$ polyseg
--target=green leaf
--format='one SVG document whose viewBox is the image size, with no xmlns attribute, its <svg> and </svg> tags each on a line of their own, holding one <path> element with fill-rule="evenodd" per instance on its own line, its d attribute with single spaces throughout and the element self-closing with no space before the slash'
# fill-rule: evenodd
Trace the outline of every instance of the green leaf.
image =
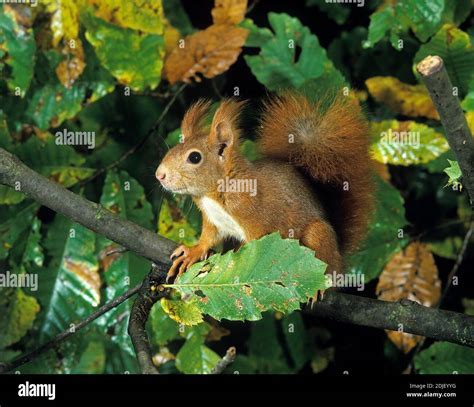
<svg viewBox="0 0 474 407">
<path fill-rule="evenodd" d="M 19 207 L 14 207 L 2 210 L 2 213 L 7 216 L 0 223 L 0 260 L 6 259 L 10 250 L 22 233 L 30 227 L 34 214 L 38 207 L 37 203 Z"/>
<path fill-rule="evenodd" d="M 381 272 L 386 262 L 407 243 L 407 238 L 403 229 L 407 222 L 405 218 L 405 212 L 403 199 L 397 189 L 381 180 L 377 176 L 376 181 L 377 188 L 375 200 L 376 206 L 373 218 L 370 222 L 368 234 L 360 249 L 348 258 L 348 270 L 352 273 L 358 273 L 364 275 L 364 282 L 366 283 L 377 277 Z"/>
<path fill-rule="evenodd" d="M 45 246 L 52 260 L 47 267 L 39 272 L 39 288 L 37 296 L 43 309 L 39 341 L 43 342 L 86 317 L 95 310 L 100 301 L 100 290 L 101 282 L 98 270 L 98 265 L 95 255 L 96 236 L 93 232 L 57 214 L 53 223 L 49 228 Z"/>
<path fill-rule="evenodd" d="M 186 302 L 178 300 L 169 300 L 165 298 L 160 301 L 163 310 L 169 317 L 171 319 L 179 323 L 189 326 L 198 325 L 203 321 L 203 317 L 199 309 L 194 302 Z"/>
<path fill-rule="evenodd" d="M 151 342 L 156 345 L 161 346 L 165 345 L 169 342 L 175 339 L 179 338 L 179 324 L 172 320 L 169 316 L 163 309 L 160 302 L 156 302 L 153 306 L 150 313 L 150 328 L 152 333 L 151 336 Z"/>
<path fill-rule="evenodd" d="M 113 212 L 122 218 L 135 222 L 146 228 L 150 229 L 153 216 L 151 206 L 146 199 L 144 191 L 141 185 L 124 171 L 118 172 L 109 170 L 105 180 L 100 203 L 107 209 Z M 136 256 L 129 252 L 112 255 L 106 255 L 111 250 L 117 248 L 116 244 L 102 236 L 97 237 L 97 251 L 101 260 L 101 264 L 106 285 L 104 298 L 104 302 L 110 301 L 128 290 L 134 281 L 143 279 L 149 267 L 148 263 L 141 264 L 138 268 L 133 263 Z M 127 327 L 131 306 L 129 301 L 124 303 L 100 317 L 96 323 L 103 332 L 111 336 L 112 342 L 116 343 L 122 351 L 134 356 L 134 351 L 127 331 Z"/>
<path fill-rule="evenodd" d="M 437 342 L 421 352 L 415 357 L 415 367 L 418 372 L 422 374 L 471 374 L 474 370 L 474 349 L 460 345 L 447 342 Z"/>
<path fill-rule="evenodd" d="M 246 55 L 244 57 L 252 72 L 262 84 L 272 91 L 288 88 L 300 88 L 308 81 L 319 77 L 325 72 L 325 64 L 329 61 L 325 51 L 320 45 L 317 37 L 311 34 L 310 30 L 297 19 L 284 14 L 269 13 L 268 18 L 275 35 L 272 39 L 267 41 L 262 45 L 260 54 L 255 56 Z M 301 47 L 301 52 L 297 60 L 295 55 L 297 47 Z"/>
<path fill-rule="evenodd" d="M 458 236 L 450 236 L 443 240 L 429 243 L 429 247 L 432 252 L 438 256 L 439 256 L 455 260 L 460 252 L 462 245 L 462 238 Z"/>
<path fill-rule="evenodd" d="M 192 335 L 181 348 L 176 356 L 176 367 L 182 372 L 188 374 L 209 374 L 221 358 L 213 351 L 204 344 L 204 338 L 199 335 Z"/>
<path fill-rule="evenodd" d="M 104 373 L 105 365 L 105 361 L 106 357 L 104 344 L 99 340 L 94 340 L 89 342 L 77 365 L 73 368 L 72 374 L 100 374 Z"/>
<path fill-rule="evenodd" d="M 376 11 L 370 17 L 370 22 L 368 32 L 368 36 L 367 40 L 363 44 L 363 48 L 368 48 L 372 47 L 384 38 L 387 32 L 392 30 L 396 21 L 393 7 L 388 6 Z"/>
<path fill-rule="evenodd" d="M 469 84 L 468 91 L 468 92 L 461 105 L 464 110 L 466 111 L 470 111 L 470 112 L 474 111 L 474 78 L 472 78 Z"/>
<path fill-rule="evenodd" d="M 468 91 L 468 87 L 474 73 L 474 49 L 470 41 L 468 34 L 452 25 L 445 24 L 433 38 L 427 43 L 421 46 L 415 56 L 413 69 L 416 73 L 416 65 L 427 56 L 432 55 L 437 55 L 442 58 L 451 80 L 454 86 L 458 87 L 460 96 L 464 96 Z"/>
<path fill-rule="evenodd" d="M 412 121 L 406 121 L 402 122 L 395 120 L 388 120 L 380 122 L 372 122 L 370 130 L 372 139 L 371 149 L 372 157 L 381 163 L 406 166 L 426 163 L 438 157 L 443 153 L 449 150 L 449 146 L 444 136 L 433 129 L 423 124 Z"/>
<path fill-rule="evenodd" d="M 290 355 L 292 360 L 292 367 L 295 372 L 298 372 L 311 358 L 312 352 L 304 322 L 300 312 L 296 311 L 292 313 L 284 316 L 281 322 L 282 328 Z"/>
<path fill-rule="evenodd" d="M 7 79 L 8 88 L 18 96 L 24 97 L 30 85 L 33 75 L 35 60 L 36 45 L 33 30 L 22 26 L 15 20 L 14 9 L 5 10 L 3 6 L 0 10 L 0 54 L 1 58 L 0 65 L 0 69 L 3 70 L 3 60 L 11 69 L 11 74 Z M 17 94 L 17 87 L 19 92 Z"/>
<path fill-rule="evenodd" d="M 43 175 L 54 179 L 55 181 L 68 188 L 91 175 L 95 169 L 82 167 L 80 166 L 85 163 L 85 158 L 78 154 L 73 147 L 66 145 L 57 145 L 54 137 L 48 134 L 43 142 L 37 137 L 31 137 L 24 143 L 17 145 L 12 152 L 30 167 Z"/>
<path fill-rule="evenodd" d="M 252 19 L 246 18 L 238 25 L 241 27 L 246 29 L 249 33 L 246 40 L 245 45 L 247 47 L 261 47 L 273 38 L 273 34 L 271 30 L 267 28 L 261 28 L 255 25 Z"/>
<path fill-rule="evenodd" d="M 420 41 L 424 42 L 430 38 L 440 28 L 442 21 L 443 13 L 445 5 L 445 0 L 431 0 L 427 2 L 424 0 L 402 0 L 397 2 L 396 11 L 399 20 L 405 19 L 409 21 L 410 28 L 411 28 Z"/>
<path fill-rule="evenodd" d="M 0 330 L 2 334 L 0 337 L 0 349 L 5 348 L 19 341 L 27 332 L 31 328 L 40 308 L 37 300 L 33 297 L 26 295 L 22 289 L 18 288 L 19 289 L 2 288 L 0 298 Z"/>
<path fill-rule="evenodd" d="M 449 177 L 449 179 L 447 185 L 451 185 L 456 188 L 458 188 L 462 187 L 460 180 L 462 176 L 462 174 L 461 170 L 457 161 L 448 160 L 450 166 L 449 167 L 444 169 L 444 171 Z"/>
<path fill-rule="evenodd" d="M 192 301 L 202 312 L 218 320 L 223 318 L 231 320 L 259 320 L 262 312 L 271 309 L 283 312 L 289 312 L 299 309 L 301 303 L 305 303 L 316 294 L 317 290 L 325 290 L 329 284 L 324 275 L 326 264 L 314 257 L 314 252 L 307 248 L 299 245 L 298 241 L 290 239 L 282 239 L 277 232 L 248 243 L 236 252 L 229 252 L 223 255 L 219 254 L 212 256 L 206 261 L 194 265 L 170 286 L 180 292 L 187 302 Z"/>
<path fill-rule="evenodd" d="M 44 259 L 44 255 L 42 246 L 40 244 L 41 238 L 41 234 L 40 230 L 41 226 L 41 222 L 38 218 L 34 218 L 31 225 L 31 229 L 27 238 L 26 244 L 22 258 L 21 265 L 23 271 L 27 273 L 32 264 L 33 265 L 40 267 L 43 265 Z"/>
<path fill-rule="evenodd" d="M 126 28 L 122 28 L 107 22 L 86 12 L 82 20 L 87 28 L 86 39 L 94 46 L 96 54 L 101 62 L 118 81 L 136 91 L 142 91 L 148 88 L 154 89 L 160 83 L 164 52 L 164 41 L 163 36 L 154 34 L 145 34 Z"/>
</svg>

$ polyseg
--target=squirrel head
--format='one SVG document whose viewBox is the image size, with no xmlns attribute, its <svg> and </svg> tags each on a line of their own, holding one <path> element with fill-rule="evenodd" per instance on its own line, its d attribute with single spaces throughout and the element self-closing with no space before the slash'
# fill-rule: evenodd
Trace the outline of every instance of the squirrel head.
<svg viewBox="0 0 474 407">
<path fill-rule="evenodd" d="M 228 99 L 224 100 L 216 111 L 210 126 L 206 126 L 205 122 L 212 102 L 201 99 L 190 107 L 185 114 L 181 125 L 182 135 L 182 142 L 170 149 L 165 156 L 156 171 L 155 176 L 164 188 L 174 193 L 187 194 L 194 196 L 202 196 L 217 190 L 218 182 L 226 177 L 235 167 L 242 158 L 239 152 L 239 135 L 238 120 L 244 102 Z"/>
</svg>

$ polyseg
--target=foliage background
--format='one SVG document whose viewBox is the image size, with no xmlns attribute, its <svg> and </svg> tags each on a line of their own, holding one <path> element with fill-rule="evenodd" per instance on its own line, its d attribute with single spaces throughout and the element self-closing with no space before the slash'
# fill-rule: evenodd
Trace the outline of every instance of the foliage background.
<svg viewBox="0 0 474 407">
<path fill-rule="evenodd" d="M 254 154 L 251 129 L 256 123 L 259 98 L 285 87 L 306 89 L 317 96 L 338 85 L 351 85 L 371 121 L 372 151 L 378 174 L 378 205 L 366 244 L 350 260 L 350 273 L 364 273 L 367 283 L 363 295 L 394 300 L 405 297 L 436 306 L 467 229 L 470 213 L 465 192 L 461 192 L 454 157 L 443 138 L 440 122 L 412 67 L 428 53 L 443 56 L 469 122 L 474 129 L 474 19 L 471 0 L 434 0 L 429 7 L 421 0 L 366 1 L 365 6 L 328 4 L 321 0 L 257 1 L 245 18 L 213 11 L 213 1 L 168 0 L 158 1 L 122 0 L 98 1 L 44 0 L 36 8 L 4 5 L 0 11 L 0 85 L 1 91 L 0 146 L 16 154 L 32 168 L 126 218 L 177 241 L 192 243 L 199 234 L 200 217 L 188 199 L 163 195 L 154 178 L 154 171 L 167 147 L 178 141 L 180 120 L 187 106 L 199 97 L 219 98 L 236 94 L 252 101 L 244 123 L 249 140 L 243 147 L 250 158 Z M 415 361 L 411 371 L 422 373 L 474 372 L 473 350 L 460 346 L 426 341 L 421 352 L 413 350 L 419 339 L 356 326 L 347 326 L 307 316 L 266 312 L 258 322 L 207 321 L 190 327 L 179 326 L 156 304 L 148 324 L 156 362 L 161 372 L 208 373 L 229 346 L 237 346 L 239 356 L 229 370 L 244 373 L 285 373 L 294 372 L 332 374 L 342 372 L 401 373 Z M 113 243 L 25 198 L 20 192 L 0 186 L 0 272 L 38 274 L 39 290 L 3 288 L 0 298 L 0 361 L 7 361 L 39 345 L 141 280 L 150 268 L 148 262 L 130 253 L 106 256 Z M 126 328 L 130 307 L 128 301 L 45 355 L 21 368 L 20 372 L 55 373 L 136 373 L 138 368 Z M 473 314 L 472 240 L 458 273 L 459 283 L 452 286 L 442 307 Z M 184 80 L 199 77 L 204 70 L 206 78 L 185 87 L 156 132 L 139 151 L 115 168 L 88 182 L 96 170 L 110 165 L 144 137 Z M 181 37 L 192 34 L 197 45 L 230 48 L 193 73 L 185 69 L 193 49 L 186 49 L 184 57 L 175 47 Z M 96 132 L 96 148 L 56 146 L 53 134 L 60 130 Z M 420 132 L 420 147 L 381 143 L 381 134 L 386 130 Z M 401 274 L 403 267 L 411 269 L 408 277 Z M 227 27 L 214 29 L 219 21 Z M 218 30 L 217 41 L 211 30 Z M 295 49 L 287 46 L 294 39 Z"/>
</svg>

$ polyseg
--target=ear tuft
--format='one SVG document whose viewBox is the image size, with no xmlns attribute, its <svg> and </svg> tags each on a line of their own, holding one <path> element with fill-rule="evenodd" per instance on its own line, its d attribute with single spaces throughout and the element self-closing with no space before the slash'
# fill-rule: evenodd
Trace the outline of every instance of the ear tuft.
<svg viewBox="0 0 474 407">
<path fill-rule="evenodd" d="M 183 118 L 181 125 L 181 129 L 183 134 L 185 138 L 189 138 L 202 135 L 206 133 L 206 125 L 205 120 L 208 113 L 211 105 L 211 101 L 204 99 L 200 99 L 192 105 L 186 112 Z"/>
<path fill-rule="evenodd" d="M 226 147 L 238 143 L 239 137 L 239 131 L 238 122 L 245 103 L 244 101 L 238 101 L 234 99 L 225 99 L 215 112 L 211 126 L 211 130 L 209 138 L 211 143 L 216 144 L 222 144 Z"/>
</svg>

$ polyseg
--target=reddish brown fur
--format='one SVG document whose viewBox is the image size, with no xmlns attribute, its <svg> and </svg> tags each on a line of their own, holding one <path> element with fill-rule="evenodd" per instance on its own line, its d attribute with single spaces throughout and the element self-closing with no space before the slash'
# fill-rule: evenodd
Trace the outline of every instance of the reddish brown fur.
<svg viewBox="0 0 474 407">
<path fill-rule="evenodd" d="M 337 199 L 332 208 L 327 208 L 328 212 L 335 211 L 331 217 L 334 221 L 342 251 L 348 251 L 355 249 L 366 233 L 368 218 L 371 212 L 373 199 L 372 194 L 370 163 L 368 153 L 369 143 L 367 123 L 363 116 L 357 103 L 342 95 L 334 99 L 326 110 L 322 107 L 323 102 L 312 104 L 303 96 L 292 93 L 287 93 L 266 103 L 263 118 L 261 119 L 262 127 L 259 140 L 260 151 L 266 156 L 284 160 L 304 169 L 314 181 L 330 188 Z M 289 143 L 288 134 L 294 134 L 294 143 Z M 343 186 L 348 186 L 347 192 Z"/>
</svg>

